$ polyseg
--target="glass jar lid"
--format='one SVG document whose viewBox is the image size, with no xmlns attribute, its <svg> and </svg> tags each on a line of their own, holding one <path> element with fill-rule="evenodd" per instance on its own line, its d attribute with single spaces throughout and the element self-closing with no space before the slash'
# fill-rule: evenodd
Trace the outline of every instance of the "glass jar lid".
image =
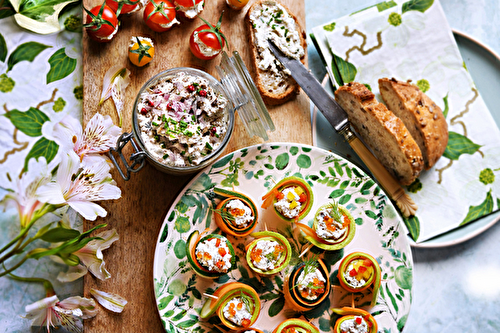
<svg viewBox="0 0 500 333">
<path fill-rule="evenodd" d="M 232 57 L 229 57 L 225 51 L 222 54 L 222 59 L 220 65 L 216 67 L 222 85 L 231 99 L 235 111 L 237 111 L 239 116 L 242 121 L 245 128 L 250 137 L 255 135 L 261 137 L 266 141 L 269 139 L 266 131 L 274 131 L 275 127 L 266 107 L 247 69 L 238 52 L 234 51 Z"/>
</svg>

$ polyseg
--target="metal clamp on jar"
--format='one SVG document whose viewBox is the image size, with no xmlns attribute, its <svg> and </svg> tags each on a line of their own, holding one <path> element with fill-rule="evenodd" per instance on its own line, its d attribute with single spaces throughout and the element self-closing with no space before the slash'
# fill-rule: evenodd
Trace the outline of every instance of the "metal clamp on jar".
<svg viewBox="0 0 500 333">
<path fill-rule="evenodd" d="M 169 69 L 154 76 L 142 86 L 135 100 L 132 115 L 132 125 L 133 133 L 125 133 L 118 139 L 116 148 L 110 150 L 108 154 L 124 180 L 128 180 L 131 173 L 141 170 L 147 160 L 156 168 L 166 173 L 178 175 L 190 174 L 201 170 L 218 159 L 227 145 L 233 132 L 235 121 L 235 111 L 237 111 L 249 136 L 257 135 L 268 141 L 267 131 L 274 131 L 275 128 L 266 107 L 239 54 L 235 50 L 231 58 L 223 51 L 221 63 L 216 68 L 220 78 L 220 82 L 207 73 L 197 69 L 184 67 Z M 135 152 L 129 157 L 130 165 L 122 153 L 122 149 L 131 140 Z M 125 172 L 119 166 L 113 152 L 117 153 L 125 167 Z"/>
</svg>

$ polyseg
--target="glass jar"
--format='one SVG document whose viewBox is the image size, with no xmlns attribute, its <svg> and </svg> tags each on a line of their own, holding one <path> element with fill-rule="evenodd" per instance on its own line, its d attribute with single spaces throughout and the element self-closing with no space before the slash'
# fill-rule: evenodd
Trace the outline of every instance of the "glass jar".
<svg viewBox="0 0 500 333">
<path fill-rule="evenodd" d="M 239 54 L 235 51 L 232 58 L 223 51 L 221 63 L 216 68 L 221 80 L 219 81 L 207 73 L 194 68 L 180 67 L 167 70 L 156 75 L 146 82 L 139 91 L 134 103 L 132 115 L 132 127 L 133 133 L 125 133 L 118 139 L 116 148 L 110 150 L 108 154 L 122 176 L 127 181 L 130 177 L 130 173 L 139 171 L 144 165 L 146 160 L 156 168 L 166 173 L 177 175 L 183 175 L 198 172 L 217 160 L 225 149 L 232 135 L 235 123 L 235 112 L 237 111 L 247 132 L 251 136 L 256 135 L 268 140 L 267 131 L 275 129 L 267 110 Z M 208 81 L 208 85 L 217 95 L 221 95 L 228 101 L 223 111 L 222 122 L 226 127 L 224 135 L 218 146 L 204 156 L 196 163 L 184 166 L 177 166 L 161 161 L 164 159 L 154 151 L 154 145 L 146 144 L 143 135 L 138 114 L 140 113 L 141 97 L 148 89 L 168 79 L 178 77 L 181 73 L 193 77 L 198 77 Z M 130 166 L 121 151 L 129 141 L 133 145 L 134 152 L 130 157 Z M 116 160 L 113 151 L 119 155 L 125 167 L 125 172 L 121 169 Z"/>
</svg>

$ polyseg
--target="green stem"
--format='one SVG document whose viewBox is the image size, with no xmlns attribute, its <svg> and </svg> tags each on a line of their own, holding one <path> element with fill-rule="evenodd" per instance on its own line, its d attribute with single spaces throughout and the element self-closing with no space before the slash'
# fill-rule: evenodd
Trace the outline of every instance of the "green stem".
<svg viewBox="0 0 500 333">
<path fill-rule="evenodd" d="M 9 277 L 13 279 L 14 280 L 31 283 L 42 283 L 46 291 L 46 296 L 49 297 L 56 294 L 55 293 L 52 283 L 49 280 L 41 278 L 32 277 L 30 278 L 17 276 L 11 273 L 9 273 Z M 3 266 L 5 270 L 5 266 L 3 265 Z"/>
<path fill-rule="evenodd" d="M 0 273 L 0 277 L 4 276 L 11 273 L 12 272 L 18 268 L 26 261 L 27 261 L 28 257 L 26 255 L 20 262 L 11 268 Z M 5 269 L 5 267 L 2 262 L 2 266 L 3 265 Z"/>
</svg>

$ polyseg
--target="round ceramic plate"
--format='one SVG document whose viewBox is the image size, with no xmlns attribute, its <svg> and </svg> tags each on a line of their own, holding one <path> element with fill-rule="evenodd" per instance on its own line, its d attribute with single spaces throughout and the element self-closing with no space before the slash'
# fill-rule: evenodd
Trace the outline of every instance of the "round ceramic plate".
<svg viewBox="0 0 500 333">
<path fill-rule="evenodd" d="M 500 84 L 500 57 L 492 50 L 468 35 L 457 31 L 453 31 L 460 51 L 470 73 L 476 85 L 498 126 L 500 126 L 500 112 L 497 108 L 500 103 L 500 96 L 497 91 Z M 419 243 L 415 243 L 409 236 L 408 239 L 412 247 L 431 248 L 451 246 L 468 240 L 480 234 L 492 226 L 500 220 L 500 210 L 494 213 L 484 217 L 475 222 L 456 229 L 426 241 Z M 336 133 L 326 119 L 321 114 L 313 111 L 313 142 L 315 146 L 334 151 L 340 155 L 348 158 L 355 163 L 363 168 L 366 168 L 364 164 L 352 150 L 348 144 L 344 142 L 343 138 Z M 333 93 L 329 84 L 323 84 L 330 93 Z"/>
<path fill-rule="evenodd" d="M 412 294 L 413 265 L 410 247 L 399 217 L 390 201 L 372 179 L 352 163 L 337 155 L 316 147 L 293 144 L 276 143 L 249 147 L 227 155 L 202 172 L 189 183 L 176 199 L 166 217 L 157 241 L 154 260 L 154 273 L 155 294 L 159 313 L 166 331 L 170 333 L 187 331 L 198 332 L 218 331 L 220 321 L 216 316 L 206 321 L 200 319 L 198 314 L 207 297 L 202 294 L 211 294 L 219 286 L 235 280 L 250 285 L 259 293 L 262 307 L 258 320 L 253 326 L 269 333 L 286 318 L 303 316 L 324 332 L 330 332 L 336 318 L 330 310 L 334 307 L 350 306 L 351 302 L 371 312 L 379 324 L 379 332 L 399 332 L 404 327 L 410 309 Z M 293 253 L 290 265 L 280 273 L 270 277 L 260 277 L 250 270 L 245 259 L 244 245 L 251 241 L 251 237 L 242 238 L 228 237 L 236 250 L 237 268 L 229 273 L 215 280 L 201 278 L 194 274 L 186 259 L 186 240 L 193 230 L 204 231 L 207 227 L 214 233 L 221 233 L 215 224 L 212 212 L 218 201 L 212 191 L 215 186 L 244 193 L 252 199 L 259 208 L 262 203 L 261 197 L 274 186 L 274 182 L 293 175 L 304 179 L 311 185 L 314 195 L 314 202 L 311 211 L 301 222 L 311 225 L 316 211 L 320 206 L 335 199 L 348 208 L 356 222 L 356 232 L 353 240 L 346 248 L 336 251 L 325 251 L 313 248 L 300 260 L 298 256 L 309 244 L 292 225 L 279 219 L 273 209 L 259 210 L 259 222 L 255 231 L 267 229 L 277 231 L 286 236 L 292 245 Z M 294 264 L 319 253 L 327 265 L 333 287 L 329 298 L 315 309 L 304 313 L 297 313 L 287 306 L 283 292 L 283 280 Z M 336 274 L 341 258 L 354 251 L 361 251 L 371 254 L 380 264 L 382 271 L 382 282 L 376 307 L 369 308 L 371 292 L 349 294 L 340 287 Z"/>
</svg>

